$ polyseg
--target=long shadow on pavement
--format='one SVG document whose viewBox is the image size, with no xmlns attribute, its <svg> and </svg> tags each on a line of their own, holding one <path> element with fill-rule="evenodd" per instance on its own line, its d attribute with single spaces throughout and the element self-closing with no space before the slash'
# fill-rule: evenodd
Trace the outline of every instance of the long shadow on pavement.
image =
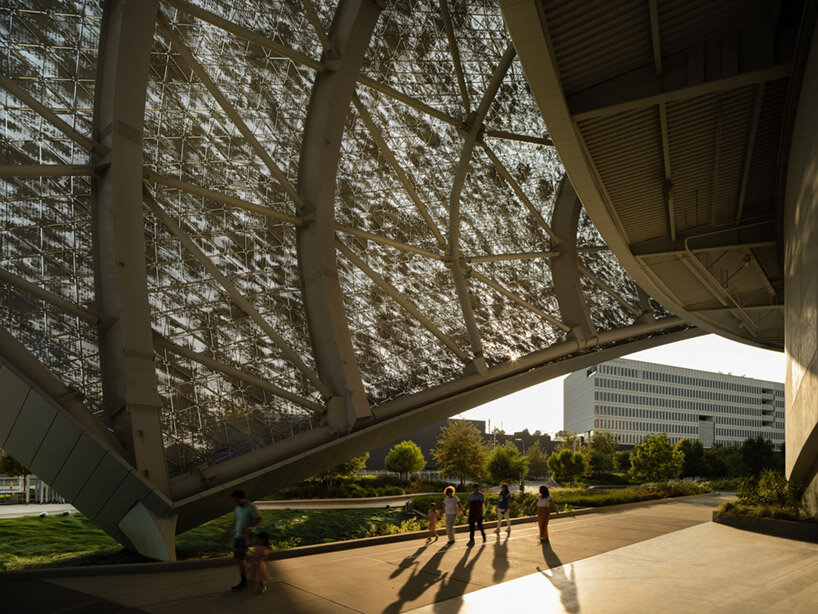
<svg viewBox="0 0 818 614">
<path fill-rule="evenodd" d="M 486 547 L 484 543 L 474 554 L 474 548 L 467 547 L 451 574 L 445 574 L 435 598 L 434 611 L 443 611 L 447 612 L 458 611 L 463 602 L 463 596 L 467 590 L 470 577 L 477 561 Z M 469 555 L 473 553 L 474 555 L 469 561 Z"/>
<path fill-rule="evenodd" d="M 573 565 L 569 564 L 565 566 L 557 555 L 553 550 L 549 542 L 542 542 L 542 549 L 543 557 L 548 569 L 537 568 L 541 574 L 550 581 L 553 586 L 560 592 L 560 599 L 566 612 L 576 614 L 580 612 L 580 609 Z"/>
</svg>

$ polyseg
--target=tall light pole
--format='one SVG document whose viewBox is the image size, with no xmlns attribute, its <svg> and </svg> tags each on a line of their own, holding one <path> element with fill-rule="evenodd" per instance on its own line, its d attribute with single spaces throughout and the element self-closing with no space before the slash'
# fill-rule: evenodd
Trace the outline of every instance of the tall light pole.
<svg viewBox="0 0 818 614">
<path fill-rule="evenodd" d="M 522 474 L 520 480 L 520 492 L 522 493 L 525 491 L 525 487 L 524 474 Z M 521 444 L 522 450 L 522 454 L 524 457 L 525 451 L 525 444 L 523 439 L 521 438 L 514 438 L 514 441 L 519 441 Z"/>
</svg>

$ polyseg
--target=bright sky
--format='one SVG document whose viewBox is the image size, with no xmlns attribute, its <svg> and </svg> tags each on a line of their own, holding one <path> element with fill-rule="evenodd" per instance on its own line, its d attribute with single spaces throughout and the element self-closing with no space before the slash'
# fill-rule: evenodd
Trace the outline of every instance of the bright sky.
<svg viewBox="0 0 818 614">
<path fill-rule="evenodd" d="M 625 358 L 674 366 L 724 373 L 783 383 L 785 379 L 785 358 L 783 353 L 760 349 L 728 340 L 711 334 L 623 356 Z M 531 433 L 537 430 L 552 434 L 562 429 L 563 382 L 565 375 L 483 405 L 462 414 L 458 417 L 480 420 L 491 420 L 491 428 L 499 427 L 508 432 L 516 432 L 528 428 Z"/>
</svg>

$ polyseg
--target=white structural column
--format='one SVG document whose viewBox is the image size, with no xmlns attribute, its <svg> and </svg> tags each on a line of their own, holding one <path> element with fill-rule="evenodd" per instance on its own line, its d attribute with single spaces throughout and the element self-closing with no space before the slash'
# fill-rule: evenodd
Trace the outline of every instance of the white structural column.
<svg viewBox="0 0 818 614">
<path fill-rule="evenodd" d="M 160 421 L 161 406 L 154 363 L 154 350 L 147 293 L 142 195 L 142 139 L 146 85 L 158 3 L 146 0 L 112 0 L 105 3 L 96 90 L 94 137 L 108 151 L 105 170 L 100 173 L 94 191 L 94 249 L 97 310 L 107 324 L 99 328 L 105 418 L 126 450 L 138 474 L 164 493 L 169 492 Z M 130 522 L 124 529 L 133 543 L 158 543 L 166 548 L 151 546 L 150 553 L 159 558 L 173 558 L 172 540 L 175 517 L 159 518 L 149 511 L 140 509 L 140 522 Z"/>
<path fill-rule="evenodd" d="M 813 34 L 796 114 L 788 166 L 784 216 L 785 260 L 785 348 L 787 365 L 785 422 L 786 466 L 788 477 L 807 486 L 805 501 L 812 514 L 818 514 L 818 382 L 818 269 L 814 266 L 818 247 L 818 27 Z"/>
<path fill-rule="evenodd" d="M 299 212 L 304 222 L 297 232 L 299 264 L 304 298 L 313 346 L 320 376 L 333 394 L 328 402 L 328 419 L 331 426 L 339 432 L 346 432 L 371 415 L 351 341 L 337 270 L 334 217 L 336 179 L 345 120 L 351 103 L 360 68 L 381 9 L 380 5 L 373 0 L 342 0 L 338 6 L 329 37 L 334 50 L 332 54 L 325 53 L 321 71 L 317 77 L 309 107 L 301 155 L 298 188 L 299 194 L 304 203 L 304 210 Z"/>
<path fill-rule="evenodd" d="M 576 235 L 581 204 L 569 180 L 566 175 L 559 188 L 553 212 L 551 228 L 559 238 L 558 248 L 561 255 L 549 260 L 555 291 L 563 321 L 570 328 L 581 350 L 597 334 L 591 318 L 585 300 L 581 284 Z"/>
</svg>

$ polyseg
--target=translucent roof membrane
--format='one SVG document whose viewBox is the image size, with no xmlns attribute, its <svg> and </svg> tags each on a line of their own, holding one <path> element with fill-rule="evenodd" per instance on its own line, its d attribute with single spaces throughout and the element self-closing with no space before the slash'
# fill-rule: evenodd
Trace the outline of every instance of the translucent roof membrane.
<svg viewBox="0 0 818 614">
<path fill-rule="evenodd" d="M 338 276 L 352 345 L 370 404 L 380 405 L 462 377 L 474 354 L 465 323 L 464 300 L 469 302 L 489 368 L 549 347 L 566 339 L 548 259 L 554 248 L 548 229 L 564 172 L 517 59 L 499 74 L 496 67 L 511 44 L 495 1 L 448 2 L 448 18 L 437 0 L 390 0 L 375 26 L 342 137 L 335 195 Z M 318 372 L 302 291 L 296 240 L 296 207 L 288 193 L 298 189 L 300 156 L 316 69 L 338 3 L 313 1 L 314 16 L 298 1 L 200 0 L 187 12 L 161 1 L 145 95 L 144 162 L 146 268 L 167 461 L 172 475 L 196 465 L 218 463 L 316 427 L 324 400 L 305 371 Z M 0 87 L 4 111 L 0 124 L 2 164 L 91 164 L 86 141 L 91 135 L 101 9 L 98 2 L 30 2 L 0 9 L 2 71 L 22 92 Z M 0 267 L 80 306 L 93 306 L 92 177 L 0 178 Z M 0 285 L 0 323 L 98 410 L 102 404 L 96 329 L 4 283 Z M 582 210 L 578 230 L 583 289 L 595 327 L 602 331 L 630 325 L 641 310 L 636 287 L 608 251 L 588 215 Z M 479 103 L 485 98 L 489 108 L 469 155 L 463 158 Z M 454 277 L 459 270 L 466 280 L 467 296 L 458 295 Z M 503 76 L 496 93 L 485 95 L 495 73 Z M 453 189 L 459 171 L 466 176 L 461 190 Z M 56 126 L 60 119 L 71 127 L 72 137 Z M 30 104 L 32 96 L 48 109 L 43 113 Z M 450 225 L 453 212 L 460 218 L 455 234 Z"/>
</svg>

